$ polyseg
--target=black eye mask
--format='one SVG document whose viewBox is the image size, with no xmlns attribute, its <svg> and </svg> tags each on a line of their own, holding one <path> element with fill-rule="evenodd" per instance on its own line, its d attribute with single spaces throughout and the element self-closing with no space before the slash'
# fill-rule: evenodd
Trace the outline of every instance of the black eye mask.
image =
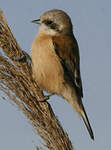
<svg viewBox="0 0 111 150">
<path fill-rule="evenodd" d="M 50 28 L 55 30 L 58 31 L 59 31 L 58 26 L 57 24 L 50 20 L 44 20 L 43 23 L 50 27 Z"/>
</svg>

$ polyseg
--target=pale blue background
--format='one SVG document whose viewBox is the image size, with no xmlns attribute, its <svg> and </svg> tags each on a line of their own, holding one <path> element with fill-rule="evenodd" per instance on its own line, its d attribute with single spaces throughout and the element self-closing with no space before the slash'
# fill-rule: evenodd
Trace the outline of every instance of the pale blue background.
<svg viewBox="0 0 111 150">
<path fill-rule="evenodd" d="M 55 113 L 64 127 L 68 134 L 76 150 L 111 150 L 111 95 L 111 31 L 111 1 L 109 0 L 48 0 L 10 0 L 0 0 L 0 8 L 3 10 L 9 24 L 15 36 L 21 47 L 29 53 L 30 53 L 31 44 L 37 32 L 38 26 L 30 23 L 32 19 L 37 19 L 45 11 L 55 8 L 62 9 L 66 11 L 70 16 L 72 18 L 72 22 L 74 26 L 74 32 L 79 44 L 80 49 L 81 63 L 81 71 L 83 83 L 84 91 L 84 97 L 83 101 L 95 134 L 95 141 L 91 140 L 87 131 L 83 123 L 72 109 L 64 100 L 56 96 L 52 97 L 50 101 L 49 101 L 52 106 Z M 2 97 L 0 100 L 0 150 L 34 150 L 36 144 L 42 145 L 43 141 L 37 136 L 36 136 L 32 127 L 29 122 L 16 106 L 13 106 L 9 100 L 2 100 Z"/>
</svg>

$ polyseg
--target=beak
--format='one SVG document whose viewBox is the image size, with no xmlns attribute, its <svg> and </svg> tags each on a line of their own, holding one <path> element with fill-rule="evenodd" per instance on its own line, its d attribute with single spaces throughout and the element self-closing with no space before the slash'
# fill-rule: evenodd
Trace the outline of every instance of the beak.
<svg viewBox="0 0 111 150">
<path fill-rule="evenodd" d="M 39 24 L 41 23 L 40 19 L 36 19 L 38 20 L 33 20 L 32 23 Z"/>
</svg>

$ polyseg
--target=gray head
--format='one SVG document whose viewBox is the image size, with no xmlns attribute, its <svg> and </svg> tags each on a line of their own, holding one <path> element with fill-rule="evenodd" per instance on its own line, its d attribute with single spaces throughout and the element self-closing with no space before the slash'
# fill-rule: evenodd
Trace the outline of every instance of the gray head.
<svg viewBox="0 0 111 150">
<path fill-rule="evenodd" d="M 40 32 L 42 32 L 46 34 L 55 35 L 60 35 L 60 34 L 64 35 L 68 35 L 72 34 L 72 25 L 70 17 L 63 11 L 62 10 L 52 9 L 54 10 L 50 10 L 46 12 L 41 15 L 40 19 L 32 21 L 34 23 L 40 24 L 39 31 Z"/>
</svg>

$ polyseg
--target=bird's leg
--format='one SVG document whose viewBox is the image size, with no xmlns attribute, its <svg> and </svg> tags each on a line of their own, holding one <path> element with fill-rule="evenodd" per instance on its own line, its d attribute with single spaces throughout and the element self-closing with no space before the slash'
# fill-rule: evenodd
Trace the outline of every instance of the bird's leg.
<svg viewBox="0 0 111 150">
<path fill-rule="evenodd" d="M 49 98 L 55 94 L 53 93 L 50 94 L 46 96 L 49 97 Z"/>
<path fill-rule="evenodd" d="M 23 55 L 19 57 L 15 58 L 11 58 L 14 60 L 12 61 L 21 62 L 28 62 L 29 65 L 33 64 L 32 63 L 32 61 L 29 55 L 24 51 L 23 50 Z"/>
<path fill-rule="evenodd" d="M 38 100 L 40 102 L 44 102 L 48 100 L 53 94 L 54 96 L 54 93 L 52 93 L 43 97 Z"/>
<path fill-rule="evenodd" d="M 16 58 L 12 59 L 15 61 L 21 62 L 25 62 L 26 60 L 26 56 L 24 54 L 23 56 Z"/>
</svg>

